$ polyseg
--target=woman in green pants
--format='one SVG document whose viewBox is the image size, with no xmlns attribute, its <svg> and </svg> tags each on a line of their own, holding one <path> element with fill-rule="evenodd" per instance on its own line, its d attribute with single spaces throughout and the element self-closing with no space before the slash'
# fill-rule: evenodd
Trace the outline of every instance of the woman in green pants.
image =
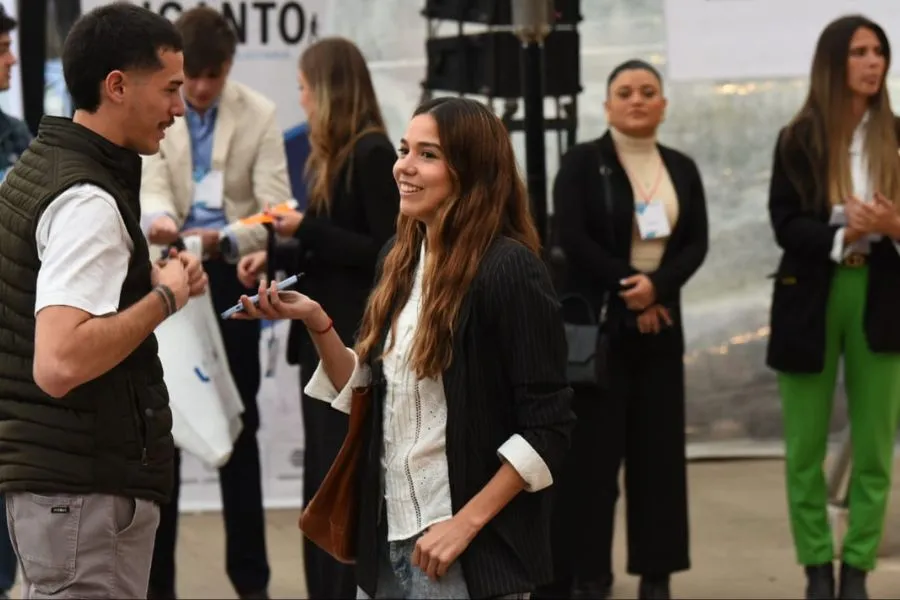
<svg viewBox="0 0 900 600">
<path fill-rule="evenodd" d="M 807 569 L 806 598 L 835 598 L 834 552 L 827 513 L 827 489 L 823 470 L 839 359 L 843 358 L 851 429 L 853 466 L 849 494 L 849 526 L 841 549 L 840 598 L 866 598 L 866 573 L 874 568 L 882 533 L 891 478 L 894 441 L 900 416 L 900 245 L 900 219 L 897 208 L 900 197 L 900 153 L 897 124 L 884 81 L 890 62 L 890 47 L 881 27 L 860 15 L 840 18 L 826 27 L 816 46 L 807 101 L 793 120 L 781 131 L 776 149 L 768 206 L 775 237 L 783 253 L 775 278 L 767 362 L 777 372 L 783 407 L 787 486 L 791 524 L 798 561 Z"/>
</svg>

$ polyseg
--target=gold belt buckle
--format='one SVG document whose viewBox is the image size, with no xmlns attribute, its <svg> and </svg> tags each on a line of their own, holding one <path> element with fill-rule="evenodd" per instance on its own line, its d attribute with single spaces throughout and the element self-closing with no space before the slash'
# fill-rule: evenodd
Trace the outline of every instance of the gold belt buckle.
<svg viewBox="0 0 900 600">
<path fill-rule="evenodd" d="M 863 267 L 866 263 L 866 258 L 863 254 L 859 253 L 853 253 L 844 258 L 843 264 L 848 267 L 855 268 Z"/>
</svg>

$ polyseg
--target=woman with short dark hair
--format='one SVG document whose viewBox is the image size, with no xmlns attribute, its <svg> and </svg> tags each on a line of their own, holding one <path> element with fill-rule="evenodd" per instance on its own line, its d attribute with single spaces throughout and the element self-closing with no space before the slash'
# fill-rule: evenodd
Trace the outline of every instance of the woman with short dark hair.
<svg viewBox="0 0 900 600">
<path fill-rule="evenodd" d="M 557 592 L 580 597 L 608 596 L 612 582 L 611 552 L 620 467 L 624 461 L 627 509 L 628 572 L 641 576 L 640 598 L 668 598 L 670 574 L 689 569 L 685 433 L 684 338 L 681 313 L 681 290 L 705 260 L 708 244 L 706 203 L 700 173 L 691 157 L 658 143 L 656 136 L 667 106 L 660 74 L 647 62 L 631 60 L 615 68 L 609 77 L 606 107 L 609 129 L 601 138 L 575 146 L 564 157 L 554 185 L 554 204 L 559 243 L 567 260 L 567 292 L 584 298 L 597 316 L 606 310 L 609 339 L 609 389 L 603 392 L 590 385 L 577 385 L 574 406 L 578 418 L 570 458 L 557 492 L 554 552 L 557 568 Z"/>
</svg>

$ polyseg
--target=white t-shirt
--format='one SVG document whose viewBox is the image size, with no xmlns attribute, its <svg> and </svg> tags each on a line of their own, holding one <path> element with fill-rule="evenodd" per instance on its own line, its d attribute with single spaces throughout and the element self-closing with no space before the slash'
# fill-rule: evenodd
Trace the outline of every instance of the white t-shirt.
<svg viewBox="0 0 900 600">
<path fill-rule="evenodd" d="M 121 288 L 127 273 L 133 250 L 133 244 L 114 199 L 107 191 L 90 184 L 79 184 L 66 190 L 50 203 L 40 218 L 36 230 L 37 253 L 42 263 L 38 273 L 36 292 L 35 315 L 46 306 L 65 306 L 77 308 L 95 316 L 107 315 L 118 311 Z"/>
</svg>

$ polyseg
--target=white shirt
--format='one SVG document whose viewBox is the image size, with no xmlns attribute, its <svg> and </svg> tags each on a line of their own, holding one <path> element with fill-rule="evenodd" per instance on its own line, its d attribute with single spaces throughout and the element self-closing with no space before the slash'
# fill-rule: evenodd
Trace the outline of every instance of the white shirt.
<svg viewBox="0 0 900 600">
<path fill-rule="evenodd" d="M 95 316 L 118 312 L 121 288 L 127 273 L 133 250 L 133 245 L 115 201 L 107 191 L 90 184 L 79 184 L 66 190 L 49 204 L 39 219 L 36 229 L 37 256 L 41 262 L 36 285 L 35 315 L 44 307 L 56 305 L 74 307 Z"/>
<path fill-rule="evenodd" d="M 874 189 L 869 174 L 867 157 L 865 153 L 865 137 L 869 114 L 866 113 L 854 132 L 849 150 L 851 178 L 854 195 L 865 202 L 873 202 Z M 870 242 L 881 240 L 881 235 L 872 235 L 861 238 L 854 243 L 845 247 L 844 241 L 845 229 L 842 227 L 836 232 L 832 248 L 831 257 L 834 262 L 842 263 L 844 258 L 854 252 L 868 254 L 870 250 Z M 900 244 L 894 240 L 895 249 L 900 253 Z"/>
<path fill-rule="evenodd" d="M 419 379 L 409 368 L 408 361 L 420 313 L 425 256 L 423 247 L 409 300 L 398 315 L 394 348 L 382 359 L 387 392 L 384 401 L 382 466 L 389 541 L 409 540 L 437 522 L 453 517 L 446 453 L 447 402 L 442 379 Z M 552 476 L 544 460 L 522 436 L 514 433 L 498 450 L 499 456 L 515 468 L 526 482 L 526 491 L 538 491 L 552 485 Z M 304 392 L 311 397 L 330 402 L 333 408 L 349 414 L 352 388 L 369 384 L 370 372 L 358 362 L 347 384 L 340 392 L 335 389 L 320 363 Z"/>
</svg>

